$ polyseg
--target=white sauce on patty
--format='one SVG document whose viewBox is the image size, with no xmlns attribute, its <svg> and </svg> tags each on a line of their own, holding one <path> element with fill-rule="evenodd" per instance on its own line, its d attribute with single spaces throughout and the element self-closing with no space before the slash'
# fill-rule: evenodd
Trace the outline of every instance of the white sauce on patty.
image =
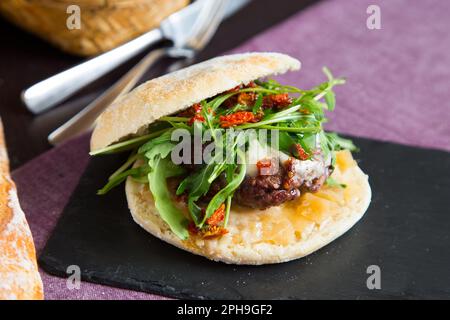
<svg viewBox="0 0 450 320">
<path fill-rule="evenodd" d="M 256 138 L 249 143 L 249 147 L 246 153 L 246 174 L 249 176 L 254 177 L 259 174 L 259 170 L 257 166 L 258 161 L 263 161 L 268 162 L 269 160 L 272 164 L 285 166 L 286 163 L 290 158 L 296 174 L 301 180 L 307 181 L 311 181 L 325 174 L 326 173 L 326 169 L 331 163 L 331 157 L 325 160 L 321 154 L 315 155 L 312 159 L 306 160 L 300 160 L 292 157 L 281 151 L 274 149 L 266 145 L 262 145 Z M 274 171 L 273 168 L 271 168 L 272 175 Z"/>
</svg>

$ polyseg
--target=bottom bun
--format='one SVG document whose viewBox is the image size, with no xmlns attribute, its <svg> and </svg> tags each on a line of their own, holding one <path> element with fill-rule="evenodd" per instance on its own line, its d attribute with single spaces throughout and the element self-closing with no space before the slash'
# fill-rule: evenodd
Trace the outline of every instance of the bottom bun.
<svg viewBox="0 0 450 320">
<path fill-rule="evenodd" d="M 151 194 L 147 185 L 135 182 L 132 178 L 128 178 L 126 185 L 126 193 L 129 207 L 134 220 L 138 224 L 148 232 L 161 239 L 184 250 L 206 257 L 213 260 L 233 264 L 244 264 L 255 265 L 285 262 L 303 257 L 317 250 L 331 242 L 349 230 L 364 214 L 370 204 L 371 196 L 371 190 L 368 181 L 368 176 L 363 173 L 348 151 L 341 151 L 336 154 L 336 167 L 332 177 L 338 182 L 347 185 L 343 188 L 339 186 L 323 186 L 317 193 L 306 193 L 297 199 L 280 206 L 269 208 L 265 210 L 258 210 L 233 206 L 227 228 L 229 232 L 220 238 L 206 239 L 191 235 L 188 240 L 181 240 L 170 230 L 168 226 L 160 217 L 157 211 Z"/>
</svg>

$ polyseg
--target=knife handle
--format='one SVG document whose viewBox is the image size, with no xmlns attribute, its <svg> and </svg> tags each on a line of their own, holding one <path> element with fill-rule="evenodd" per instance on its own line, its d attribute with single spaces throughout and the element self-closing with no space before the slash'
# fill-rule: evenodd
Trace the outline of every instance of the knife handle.
<svg viewBox="0 0 450 320">
<path fill-rule="evenodd" d="M 52 145 L 55 145 L 63 142 L 71 138 L 79 135 L 92 129 L 98 116 L 110 105 L 117 99 L 124 94 L 128 93 L 136 84 L 140 80 L 147 70 L 151 68 L 158 61 L 167 54 L 167 48 L 160 48 L 154 50 L 149 53 L 135 66 L 123 76 L 111 87 L 72 118 L 49 135 L 48 140 Z"/>
<path fill-rule="evenodd" d="M 38 83 L 23 91 L 21 96 L 22 100 L 30 111 L 36 114 L 40 113 L 53 107 L 79 90 L 102 76 L 127 60 L 141 52 L 149 46 L 163 39 L 163 35 L 160 29 L 154 29 L 116 48 L 104 53 L 66 70 Z"/>
</svg>

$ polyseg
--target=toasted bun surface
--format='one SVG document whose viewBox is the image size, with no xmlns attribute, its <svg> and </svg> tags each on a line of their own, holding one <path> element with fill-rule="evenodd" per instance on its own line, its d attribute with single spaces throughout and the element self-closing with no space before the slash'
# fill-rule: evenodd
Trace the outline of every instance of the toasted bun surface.
<svg viewBox="0 0 450 320">
<path fill-rule="evenodd" d="M 245 53 L 218 57 L 160 77 L 149 81 L 139 86 L 113 104 L 99 117 L 91 139 L 91 151 L 98 150 L 129 136 L 138 135 L 149 125 L 162 116 L 166 116 L 185 109 L 194 104 L 240 85 L 262 77 L 284 73 L 290 70 L 299 70 L 300 62 L 292 57 L 278 53 Z"/>
<path fill-rule="evenodd" d="M 234 264 L 249 264 L 256 265 L 283 262 L 303 257 L 321 248 L 346 232 L 362 217 L 368 207 L 371 197 L 371 190 L 368 182 L 368 178 L 357 165 L 348 151 L 342 151 L 337 154 L 337 163 L 336 168 L 332 176 L 338 181 L 347 185 L 346 188 L 324 186 L 316 193 L 305 193 L 298 199 L 277 207 L 273 207 L 265 210 L 248 209 L 233 207 L 231 211 L 228 227 L 229 233 L 219 238 L 207 240 L 191 235 L 190 239 L 184 241 L 179 239 L 172 233 L 167 225 L 160 217 L 155 207 L 148 185 L 136 183 L 129 177 L 126 184 L 126 193 L 129 207 L 134 220 L 143 228 L 155 236 L 167 242 L 180 248 L 213 260 Z"/>
<path fill-rule="evenodd" d="M 0 300 L 21 299 L 43 299 L 43 288 L 42 283 L 37 266 L 35 249 L 31 233 L 24 214 L 18 201 L 16 187 L 9 174 L 9 166 L 3 134 L 3 128 L 0 120 Z"/>
</svg>

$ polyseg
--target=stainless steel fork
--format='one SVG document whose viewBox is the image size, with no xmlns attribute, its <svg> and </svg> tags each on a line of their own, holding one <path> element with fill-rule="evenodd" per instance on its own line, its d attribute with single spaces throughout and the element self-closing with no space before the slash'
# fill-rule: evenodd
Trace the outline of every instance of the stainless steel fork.
<svg viewBox="0 0 450 320">
<path fill-rule="evenodd" d="M 149 68 L 150 68 L 161 58 L 165 56 L 176 58 L 192 59 L 198 51 L 202 50 L 213 36 L 223 18 L 224 8 L 226 4 L 226 0 L 199 0 L 203 2 L 203 6 L 195 22 L 183 35 L 178 37 L 177 41 L 174 41 L 173 46 L 152 51 L 148 54 L 134 67 L 129 71 L 110 88 L 67 122 L 50 134 L 48 140 L 51 144 L 56 145 L 73 137 L 92 129 L 98 116 L 112 103 L 120 96 L 130 91 Z"/>
</svg>

